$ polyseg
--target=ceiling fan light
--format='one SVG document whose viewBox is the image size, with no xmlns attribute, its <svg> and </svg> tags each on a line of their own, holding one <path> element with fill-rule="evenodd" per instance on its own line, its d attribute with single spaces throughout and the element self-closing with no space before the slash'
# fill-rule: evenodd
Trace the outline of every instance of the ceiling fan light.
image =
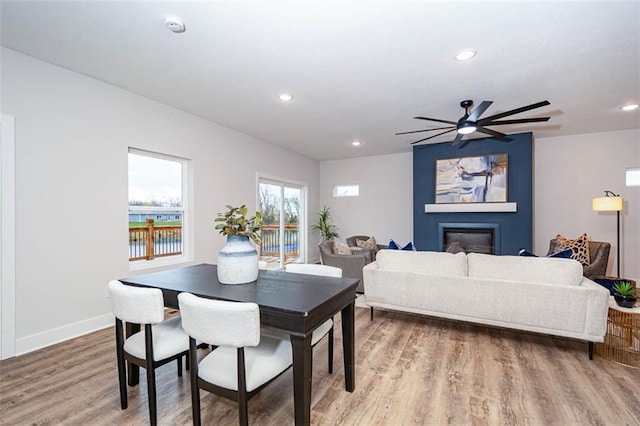
<svg viewBox="0 0 640 426">
<path fill-rule="evenodd" d="M 467 124 L 466 124 L 458 128 L 457 131 L 460 134 L 467 135 L 472 133 L 476 131 L 477 127 L 473 124 L 469 124 L 471 123 Z"/>
</svg>

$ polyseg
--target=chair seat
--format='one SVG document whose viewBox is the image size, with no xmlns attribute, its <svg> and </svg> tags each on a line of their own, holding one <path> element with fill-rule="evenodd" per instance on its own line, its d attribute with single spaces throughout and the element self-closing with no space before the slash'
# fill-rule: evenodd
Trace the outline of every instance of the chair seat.
<svg viewBox="0 0 640 426">
<path fill-rule="evenodd" d="M 269 336 L 261 336 L 260 344 L 256 347 L 245 347 L 246 389 L 250 392 L 266 383 L 292 365 L 292 348 L 289 341 Z M 238 390 L 237 375 L 237 349 L 233 347 L 221 347 L 215 349 L 198 363 L 198 376 L 211 384 L 236 391 Z"/>
<path fill-rule="evenodd" d="M 334 320 L 330 319 L 326 321 L 313 331 L 312 335 L 311 346 L 313 346 L 321 340 L 330 330 L 333 326 L 333 321 Z"/>
<path fill-rule="evenodd" d="M 153 343 L 154 361 L 164 360 L 189 349 L 189 338 L 182 328 L 181 323 L 181 318 L 178 316 L 153 326 Z M 131 355 L 143 359 L 145 358 L 145 334 L 143 330 L 126 339 L 124 346 L 124 350 Z"/>
<path fill-rule="evenodd" d="M 333 325 L 333 320 L 329 319 L 323 323 L 317 328 L 312 332 L 311 346 L 314 346 L 329 332 Z M 285 333 L 265 327 L 261 329 L 261 335 L 273 337 L 285 340 L 289 340 L 289 335 Z"/>
</svg>

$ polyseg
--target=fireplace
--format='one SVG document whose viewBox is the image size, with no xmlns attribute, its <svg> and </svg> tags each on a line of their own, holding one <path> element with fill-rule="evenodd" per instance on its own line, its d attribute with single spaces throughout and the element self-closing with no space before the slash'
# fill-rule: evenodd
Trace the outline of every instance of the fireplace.
<svg viewBox="0 0 640 426">
<path fill-rule="evenodd" d="M 500 225 L 495 223 L 438 223 L 438 232 L 441 251 L 451 251 L 455 252 L 459 251 L 490 254 L 501 254 L 500 247 Z"/>
</svg>

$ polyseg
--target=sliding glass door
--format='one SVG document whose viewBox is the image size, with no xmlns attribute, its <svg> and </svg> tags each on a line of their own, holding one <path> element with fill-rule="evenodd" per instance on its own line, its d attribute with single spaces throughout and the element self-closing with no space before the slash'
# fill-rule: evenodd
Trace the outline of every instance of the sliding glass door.
<svg viewBox="0 0 640 426">
<path fill-rule="evenodd" d="M 284 182 L 280 182 L 261 178 L 259 182 L 259 207 L 263 214 L 262 242 L 261 246 L 260 259 L 267 262 L 270 269 L 282 268 L 287 263 L 295 263 L 303 261 L 304 257 L 303 250 L 305 246 L 304 241 L 303 223 L 305 222 L 303 215 L 304 210 L 304 192 L 302 186 Z"/>
</svg>

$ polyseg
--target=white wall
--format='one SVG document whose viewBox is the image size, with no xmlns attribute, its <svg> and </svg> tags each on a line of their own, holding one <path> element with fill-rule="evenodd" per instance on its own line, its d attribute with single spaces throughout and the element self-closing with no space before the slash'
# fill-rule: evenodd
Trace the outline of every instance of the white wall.
<svg viewBox="0 0 640 426">
<path fill-rule="evenodd" d="M 604 190 L 612 190 L 625 198 L 625 209 L 622 215 L 623 250 L 622 277 L 640 280 L 640 187 L 625 187 L 625 168 L 640 166 L 640 129 L 621 131 L 539 139 L 534 142 L 534 252 L 545 256 L 551 238 L 560 233 L 569 238 L 577 237 L 586 231 L 592 240 L 609 242 L 613 245 L 609 261 L 608 275 L 615 275 L 616 243 L 616 214 L 591 211 L 591 198 L 604 195 Z M 372 234 L 379 240 L 386 243 L 391 238 L 403 244 L 413 237 L 412 190 L 412 153 L 320 162 L 320 203 L 331 207 L 335 222 L 340 228 L 341 236 L 347 237 L 354 234 Z M 362 196 L 355 198 L 331 198 L 333 184 L 346 184 L 360 183 Z"/>
<path fill-rule="evenodd" d="M 391 238 L 402 246 L 413 240 L 413 184 L 412 153 L 397 154 L 320 162 L 320 205 L 330 207 L 335 223 L 339 228 L 338 232 L 343 239 L 353 235 L 373 235 L 378 243 L 387 244 Z M 332 192 L 334 184 L 358 184 L 360 188 L 360 197 L 333 197 Z M 312 223 L 317 216 L 309 215 Z"/>
<path fill-rule="evenodd" d="M 214 230 L 213 218 L 229 204 L 256 204 L 256 175 L 259 173 L 309 183 L 309 212 L 318 210 L 318 162 L 194 116 L 87 77 L 2 48 L 2 112 L 15 116 L 16 172 L 16 353 L 26 352 L 111 323 L 110 304 L 103 291 L 108 280 L 134 274 L 129 270 L 127 236 L 127 154 L 129 146 L 192 159 L 194 205 L 194 263 L 213 262 L 225 239 Z M 309 247 L 318 250 L 313 240 Z"/>
<path fill-rule="evenodd" d="M 640 166 L 640 129 L 539 139 L 535 141 L 535 164 L 534 241 L 536 253 L 541 255 L 546 253 L 550 239 L 558 233 L 572 239 L 586 232 L 592 240 L 606 241 L 612 244 L 609 260 L 608 275 L 616 275 L 616 212 L 592 212 L 592 198 L 604 196 L 604 190 L 609 190 L 621 195 L 625 201 L 621 217 L 621 276 L 637 280 L 640 278 L 640 187 L 625 187 L 625 168 Z"/>
</svg>

